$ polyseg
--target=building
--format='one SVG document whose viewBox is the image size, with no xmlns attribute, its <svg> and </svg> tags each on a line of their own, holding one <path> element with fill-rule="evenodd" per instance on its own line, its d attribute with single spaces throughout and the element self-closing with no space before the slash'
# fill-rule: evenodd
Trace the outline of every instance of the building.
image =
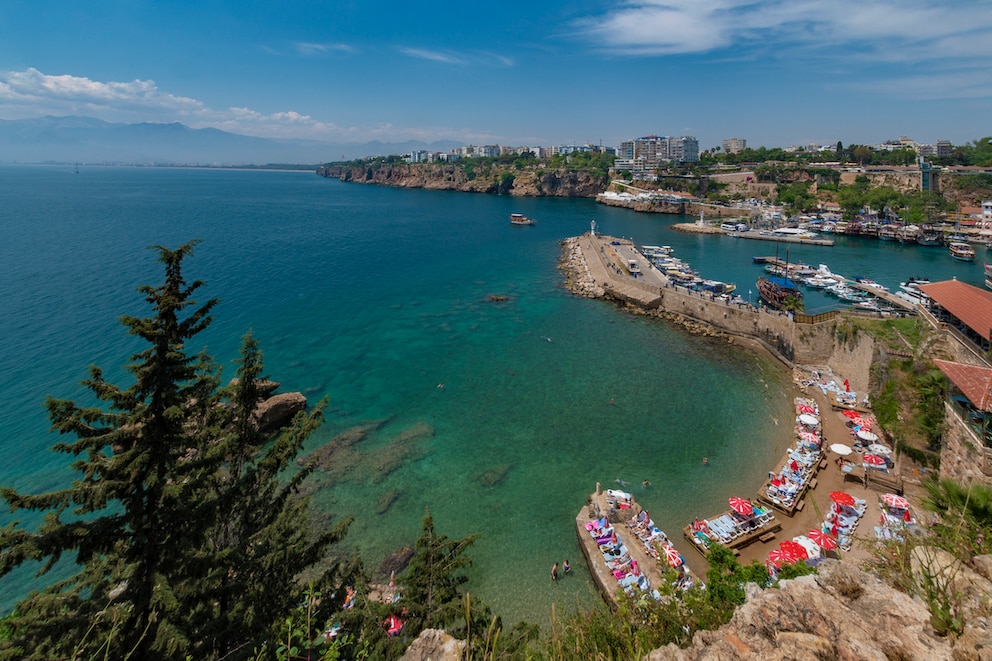
<svg viewBox="0 0 992 661">
<path fill-rule="evenodd" d="M 952 153 L 952 146 L 949 140 L 943 139 L 938 139 L 936 145 L 936 154 L 938 158 L 951 157 Z"/>
<path fill-rule="evenodd" d="M 733 138 L 723 140 L 721 145 L 723 153 L 736 154 L 746 149 L 747 148 L 746 139 L 736 138 L 738 137 L 731 137 Z"/>
<path fill-rule="evenodd" d="M 672 162 L 679 163 L 687 163 L 698 162 L 699 158 L 698 141 L 693 136 L 671 137 L 650 135 L 622 142 L 617 152 L 617 159 L 614 165 L 614 170 L 629 170 L 635 173 L 650 173 Z"/>
</svg>

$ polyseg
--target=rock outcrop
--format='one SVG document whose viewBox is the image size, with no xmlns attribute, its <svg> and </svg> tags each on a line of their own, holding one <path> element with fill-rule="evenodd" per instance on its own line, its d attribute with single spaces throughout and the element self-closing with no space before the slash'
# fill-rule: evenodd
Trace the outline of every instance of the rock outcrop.
<svg viewBox="0 0 992 661">
<path fill-rule="evenodd" d="M 392 164 L 386 165 L 355 167 L 323 166 L 317 170 L 317 174 L 348 182 L 378 184 L 397 187 L 463 191 L 517 196 L 576 197 L 594 197 L 605 190 L 608 184 L 607 176 L 590 172 L 563 168 L 550 169 L 536 168 L 520 170 L 507 166 L 473 164 L 470 168 L 459 164 Z"/>
<path fill-rule="evenodd" d="M 579 238 L 574 237 L 563 240 L 559 268 L 565 276 L 565 288 L 578 295 L 590 298 L 601 298 L 606 294 L 605 290 L 591 275 L 582 250 L 579 244 Z"/>
<path fill-rule="evenodd" d="M 955 640 L 938 636 L 930 622 L 931 614 L 923 602 L 895 589 L 849 562 L 828 560 L 821 564 L 818 574 L 781 582 L 779 589 L 762 590 L 753 584 L 748 586 L 746 603 L 738 608 L 730 622 L 718 630 L 697 632 L 691 646 L 683 650 L 673 645 L 653 651 L 647 658 L 651 661 L 685 661 L 705 659 L 753 659 L 774 660 L 797 659 L 989 659 L 992 648 L 987 647 L 986 622 L 980 618 L 975 619 L 962 636 Z"/>
<path fill-rule="evenodd" d="M 456 639 L 443 630 L 435 629 L 427 629 L 422 631 L 419 637 L 410 644 L 400 661 L 461 661 L 466 645 L 465 641 Z"/>
<path fill-rule="evenodd" d="M 297 413 L 306 409 L 307 401 L 304 395 L 299 392 L 291 392 L 272 395 L 258 404 L 255 411 L 255 417 L 259 430 L 263 433 L 268 433 L 276 430 L 288 424 Z"/>
</svg>

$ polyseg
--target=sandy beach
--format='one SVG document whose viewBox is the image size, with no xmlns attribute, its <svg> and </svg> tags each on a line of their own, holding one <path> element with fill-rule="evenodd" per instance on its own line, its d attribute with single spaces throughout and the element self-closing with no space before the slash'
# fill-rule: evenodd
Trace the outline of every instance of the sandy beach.
<svg viewBox="0 0 992 661">
<path fill-rule="evenodd" d="M 840 411 L 831 409 L 831 400 L 818 389 L 814 388 L 807 393 L 802 392 L 797 387 L 794 395 L 813 398 L 818 403 L 822 428 L 824 455 L 828 465 L 815 474 L 816 486 L 807 490 L 803 509 L 790 517 L 780 512 L 775 513 L 776 520 L 781 523 L 782 529 L 776 533 L 775 539 L 767 542 L 756 542 L 740 549 L 739 561 L 744 565 L 756 560 L 764 565 L 769 551 L 777 547 L 781 541 L 800 535 L 806 535 L 811 530 L 819 528 L 832 504 L 828 494 L 834 491 L 844 491 L 853 496 L 867 501 L 867 509 L 854 532 L 854 543 L 849 551 L 834 550 L 828 554 L 832 557 L 858 562 L 868 559 L 871 555 L 863 539 L 869 542 L 875 541 L 874 526 L 878 524 L 882 511 L 878 503 L 882 492 L 865 487 L 855 481 L 845 481 L 845 476 L 838 463 L 838 455 L 829 450 L 830 443 L 852 444 L 854 440 L 846 424 L 847 420 Z M 685 539 L 676 539 L 676 545 L 682 552 L 691 570 L 698 576 L 705 577 L 708 565 L 705 559 L 691 548 Z M 917 500 L 910 494 L 906 494 L 916 511 Z M 711 516 L 716 512 L 699 512 L 700 518 Z M 753 498 L 755 494 L 739 494 Z"/>
</svg>

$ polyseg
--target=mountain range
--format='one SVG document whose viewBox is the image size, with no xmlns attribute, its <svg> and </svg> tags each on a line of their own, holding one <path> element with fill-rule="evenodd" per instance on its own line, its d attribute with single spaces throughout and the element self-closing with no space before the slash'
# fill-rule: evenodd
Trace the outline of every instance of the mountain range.
<svg viewBox="0 0 992 661">
<path fill-rule="evenodd" d="M 39 118 L 11 120 L 0 119 L 0 163 L 65 163 L 226 166 L 278 164 L 314 164 L 379 155 L 400 154 L 414 150 L 447 151 L 460 144 L 452 141 L 383 143 L 378 141 L 362 143 L 331 143 L 314 140 L 262 138 L 242 135 L 211 128 L 195 129 L 179 123 L 114 123 L 83 116 L 48 116 Z"/>
</svg>

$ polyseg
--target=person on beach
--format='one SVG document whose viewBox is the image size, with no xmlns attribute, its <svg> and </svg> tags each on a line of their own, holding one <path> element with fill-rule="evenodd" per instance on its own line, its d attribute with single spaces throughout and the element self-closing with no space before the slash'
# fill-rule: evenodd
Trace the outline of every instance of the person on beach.
<svg viewBox="0 0 992 661">
<path fill-rule="evenodd" d="M 567 559 L 563 561 L 562 565 L 562 569 L 564 574 L 568 574 L 570 571 L 570 565 Z"/>
<path fill-rule="evenodd" d="M 551 570 L 551 577 L 553 581 L 556 581 L 558 578 L 559 567 L 557 562 L 555 562 Z"/>
</svg>

